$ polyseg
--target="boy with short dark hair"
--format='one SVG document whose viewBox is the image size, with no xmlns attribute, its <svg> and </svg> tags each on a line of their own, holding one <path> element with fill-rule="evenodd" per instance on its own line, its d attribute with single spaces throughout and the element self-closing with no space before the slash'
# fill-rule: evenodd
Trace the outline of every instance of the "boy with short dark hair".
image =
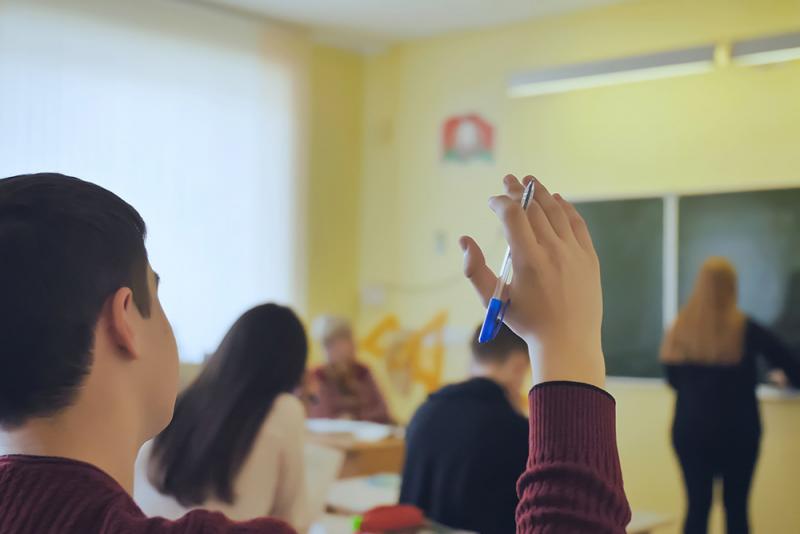
<svg viewBox="0 0 800 534">
<path fill-rule="evenodd" d="M 515 532 L 516 482 L 525 466 L 528 455 L 528 420 L 515 410 L 515 403 L 529 369 L 528 349 L 524 341 L 503 324 L 495 340 L 485 344 L 477 343 L 480 326 L 473 336 L 471 378 L 464 382 L 447 386 L 432 395 L 417 411 L 407 429 L 407 447 L 400 501 L 418 506 L 432 519 L 450 527 L 488 534 Z"/>
<path fill-rule="evenodd" d="M 96 185 L 58 174 L 39 174 L 0 179 L 0 431 L 0 486 L 0 530 L 3 534 L 220 533 L 291 533 L 289 526 L 266 518 L 236 525 L 217 512 L 193 511 L 177 522 L 146 518 L 131 498 L 135 457 L 141 445 L 169 424 L 178 386 L 178 354 L 172 330 L 158 299 L 158 277 L 150 267 L 144 243 L 146 225 L 134 208 L 112 193 Z"/>
</svg>

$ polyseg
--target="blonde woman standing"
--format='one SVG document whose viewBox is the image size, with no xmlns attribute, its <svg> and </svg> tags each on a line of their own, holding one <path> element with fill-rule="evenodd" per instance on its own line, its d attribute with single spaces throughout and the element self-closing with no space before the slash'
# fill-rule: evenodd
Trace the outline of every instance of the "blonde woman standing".
<svg viewBox="0 0 800 534">
<path fill-rule="evenodd" d="M 781 341 L 769 331 L 745 315 L 737 305 L 737 276 L 734 268 L 726 258 L 712 257 L 705 262 L 700 271 L 692 294 L 663 340 L 661 355 L 669 382 L 678 395 L 672 433 L 673 444 L 681 464 L 688 500 L 688 508 L 683 531 L 688 534 L 706 533 L 714 479 L 721 479 L 724 485 L 724 501 L 728 534 L 748 533 L 748 495 L 758 455 L 761 433 L 761 421 L 755 392 L 757 380 L 756 363 L 758 357 L 764 357 L 771 368 L 783 370 L 791 383 L 800 387 L 800 365 Z"/>
</svg>

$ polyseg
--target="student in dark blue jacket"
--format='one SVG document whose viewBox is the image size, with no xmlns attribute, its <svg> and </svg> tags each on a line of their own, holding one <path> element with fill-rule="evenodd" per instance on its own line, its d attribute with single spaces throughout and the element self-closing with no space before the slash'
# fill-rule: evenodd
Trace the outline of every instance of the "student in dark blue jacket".
<svg viewBox="0 0 800 534">
<path fill-rule="evenodd" d="M 504 325 L 495 340 L 485 344 L 478 344 L 476 331 L 472 345 L 472 378 L 464 382 L 447 386 L 435 393 L 418 409 L 407 430 L 407 450 L 400 501 L 418 506 L 432 519 L 447 526 L 486 534 L 515 532 L 516 482 L 525 467 L 528 455 L 528 420 L 516 408 L 523 382 L 529 371 L 528 349 L 524 341 Z"/>
</svg>

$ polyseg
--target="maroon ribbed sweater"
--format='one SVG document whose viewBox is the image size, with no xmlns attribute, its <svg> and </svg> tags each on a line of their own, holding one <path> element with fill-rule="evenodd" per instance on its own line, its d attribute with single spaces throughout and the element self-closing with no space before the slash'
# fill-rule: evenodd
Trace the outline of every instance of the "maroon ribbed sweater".
<svg viewBox="0 0 800 534">
<path fill-rule="evenodd" d="M 632 514 L 625 495 L 616 441 L 615 404 L 613 397 L 601 389 L 585 384 L 562 382 L 550 382 L 535 386 L 529 395 L 530 409 L 530 448 L 527 468 L 518 481 L 517 533 L 540 534 L 582 533 L 603 534 L 623 534 Z"/>
<path fill-rule="evenodd" d="M 615 406 L 610 395 L 592 386 L 570 383 L 546 383 L 534 387 L 530 394 L 531 417 L 530 456 L 527 469 L 519 481 L 520 504 L 517 512 L 518 532 L 539 534 L 574 533 L 622 533 L 631 515 L 623 489 L 615 436 Z M 279 520 L 263 519 L 242 523 L 231 522 L 217 512 L 193 511 L 177 521 L 145 517 L 124 489 L 105 473 L 88 464 L 66 459 L 14 455 L 0 458 L 0 534 L 290 534 L 294 531 Z"/>
</svg>

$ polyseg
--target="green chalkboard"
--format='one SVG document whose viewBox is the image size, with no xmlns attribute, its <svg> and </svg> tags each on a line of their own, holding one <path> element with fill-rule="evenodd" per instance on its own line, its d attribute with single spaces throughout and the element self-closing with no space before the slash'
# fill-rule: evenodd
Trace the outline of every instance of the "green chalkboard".
<svg viewBox="0 0 800 534">
<path fill-rule="evenodd" d="M 609 375 L 640 377 L 659 377 L 663 374 L 657 357 L 663 331 L 662 307 L 663 297 L 663 200 L 656 198 L 578 203 L 577 208 L 589 226 L 600 261 L 604 296 L 603 343 Z"/>
<path fill-rule="evenodd" d="M 702 262 L 710 255 L 726 256 L 733 262 L 739 272 L 739 302 L 744 311 L 760 322 L 775 329 L 788 342 L 800 350 L 800 189 L 746 192 L 683 197 L 679 200 L 679 300 L 682 305 L 691 292 L 695 277 Z"/>
</svg>

